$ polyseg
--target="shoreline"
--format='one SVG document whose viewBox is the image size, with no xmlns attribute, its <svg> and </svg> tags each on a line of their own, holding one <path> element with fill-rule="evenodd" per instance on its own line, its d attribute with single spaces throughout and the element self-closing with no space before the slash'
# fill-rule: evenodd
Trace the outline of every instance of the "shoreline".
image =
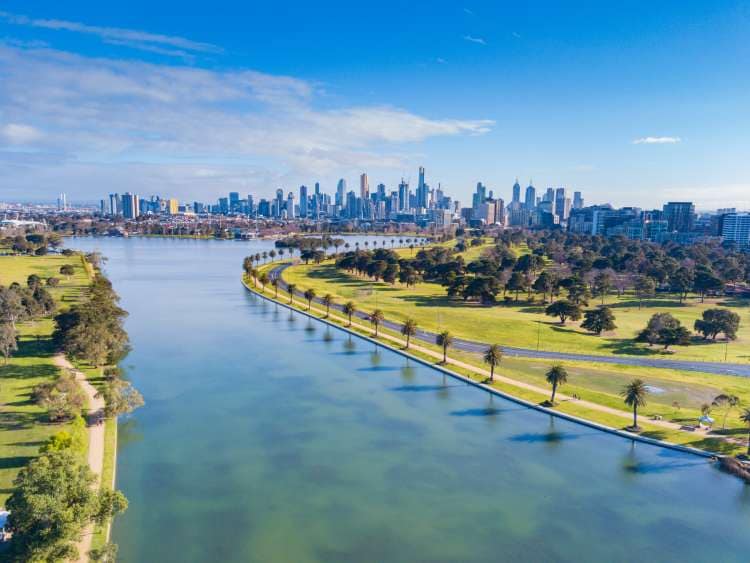
<svg viewBox="0 0 750 563">
<path fill-rule="evenodd" d="M 407 351 L 359 333 L 351 329 L 315 315 L 267 295 L 249 285 L 243 278 L 240 283 L 250 292 L 268 301 L 299 313 L 330 326 L 344 331 L 370 343 L 380 346 L 423 365 L 427 366 L 474 387 L 521 405 L 551 416 L 555 416 L 581 425 L 615 435 L 628 440 L 644 443 L 672 450 L 695 455 L 711 460 L 725 457 L 720 453 L 681 445 L 627 432 L 619 429 L 546 407 L 483 384 L 438 364 L 434 364 Z"/>
</svg>

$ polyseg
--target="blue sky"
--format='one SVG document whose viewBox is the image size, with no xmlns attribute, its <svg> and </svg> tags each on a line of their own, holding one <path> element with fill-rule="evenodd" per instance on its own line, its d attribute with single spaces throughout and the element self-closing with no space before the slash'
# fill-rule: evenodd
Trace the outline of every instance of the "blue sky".
<svg viewBox="0 0 750 563">
<path fill-rule="evenodd" d="M 692 199 L 705 209 L 731 205 L 750 209 L 750 44 L 750 2 L 397 2 L 253 3 L 131 2 L 116 6 L 112 3 L 7 1 L 0 5 L 0 199 L 52 199 L 62 190 L 73 200 L 95 200 L 113 190 L 211 200 L 231 190 L 269 195 L 278 187 L 289 189 L 318 180 L 330 191 L 342 175 L 353 185 L 361 171 L 393 188 L 402 175 L 415 180 L 418 165 L 426 166 L 428 179 L 466 202 L 477 180 L 508 198 L 515 176 L 540 188 L 563 185 L 584 192 L 587 201 L 653 207 L 669 199 Z"/>
</svg>

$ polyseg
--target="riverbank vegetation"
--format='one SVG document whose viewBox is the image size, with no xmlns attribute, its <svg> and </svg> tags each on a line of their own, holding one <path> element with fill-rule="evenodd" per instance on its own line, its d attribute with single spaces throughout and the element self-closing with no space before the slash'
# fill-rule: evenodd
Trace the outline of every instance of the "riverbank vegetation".
<svg viewBox="0 0 750 563">
<path fill-rule="evenodd" d="M 124 509 L 127 501 L 111 487 L 116 444 L 105 444 L 105 471 L 101 490 L 80 496 L 81 488 L 88 488 L 94 477 L 87 465 L 88 434 L 83 416 L 86 400 L 73 375 L 55 365 L 53 358 L 60 348 L 79 360 L 99 362 L 116 361 L 127 351 L 127 336 L 122 329 L 123 312 L 116 305 L 117 297 L 107 279 L 95 272 L 99 256 L 84 256 L 67 250 L 62 254 L 27 253 L 0 257 L 0 308 L 4 325 L 16 327 L 17 350 L 13 350 L 6 365 L 0 365 L 0 395 L 4 408 L 0 429 L 3 439 L 0 445 L 0 484 L 2 488 L 0 502 L 12 510 L 9 525 L 15 536 L 4 556 L 20 561 L 37 560 L 55 560 L 72 554 L 83 527 L 94 521 L 104 530 L 107 517 Z M 129 384 L 112 383 L 116 390 L 108 400 L 108 415 L 128 412 L 138 401 Z M 107 440 L 113 440 L 117 433 L 110 431 L 116 421 L 107 422 Z M 100 549 L 109 549 L 104 546 L 106 534 L 101 534 Z M 50 315 L 59 310 L 54 323 Z"/>
</svg>

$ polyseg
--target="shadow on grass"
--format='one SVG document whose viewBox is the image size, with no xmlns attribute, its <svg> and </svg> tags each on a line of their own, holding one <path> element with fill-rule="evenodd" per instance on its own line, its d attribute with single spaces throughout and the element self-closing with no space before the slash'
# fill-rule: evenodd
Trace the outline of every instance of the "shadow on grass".
<svg viewBox="0 0 750 563">
<path fill-rule="evenodd" d="M 0 458 L 0 469 L 11 469 L 24 467 L 32 458 L 31 456 L 11 456 L 9 457 Z"/>
<path fill-rule="evenodd" d="M 691 307 L 691 304 L 686 302 L 680 303 L 678 299 L 643 299 L 641 309 L 645 310 L 651 308 L 678 308 Z M 626 299 L 628 300 L 623 300 L 607 303 L 607 307 L 614 309 L 622 308 L 637 309 L 639 308 L 639 301 L 636 299 Z"/>
</svg>

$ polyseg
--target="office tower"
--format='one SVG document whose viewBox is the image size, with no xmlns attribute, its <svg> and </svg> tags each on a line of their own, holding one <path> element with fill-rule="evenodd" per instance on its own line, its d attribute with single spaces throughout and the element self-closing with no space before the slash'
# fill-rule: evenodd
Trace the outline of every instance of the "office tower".
<svg viewBox="0 0 750 563">
<path fill-rule="evenodd" d="M 119 194 L 115 193 L 113 194 L 109 194 L 109 215 L 114 216 L 121 214 L 121 202 Z"/>
<path fill-rule="evenodd" d="M 400 206 L 399 211 L 408 211 L 410 207 L 410 192 L 409 185 L 402 177 L 398 192 L 399 196 L 399 204 Z"/>
<path fill-rule="evenodd" d="M 670 232 L 687 233 L 693 229 L 695 222 L 695 208 L 693 202 L 669 202 L 663 206 L 663 215 L 668 224 L 668 228 Z"/>
<path fill-rule="evenodd" d="M 560 221 L 564 221 L 567 217 L 565 211 L 566 189 L 561 187 L 555 190 L 555 214 L 559 217 Z"/>
<path fill-rule="evenodd" d="M 343 178 L 338 181 L 335 201 L 335 205 L 343 207 L 345 199 L 346 186 L 346 182 Z"/>
<path fill-rule="evenodd" d="M 58 211 L 66 211 L 67 209 L 67 202 L 66 195 L 65 193 L 61 193 L 58 197 L 57 202 L 57 207 Z"/>
<path fill-rule="evenodd" d="M 424 208 L 428 208 L 428 194 L 429 188 L 425 182 L 425 171 L 424 167 L 419 166 L 419 177 L 417 189 L 416 191 L 417 207 Z"/>
<path fill-rule="evenodd" d="M 360 177 L 360 195 L 361 199 L 365 200 L 369 200 L 369 186 L 367 174 L 363 173 Z"/>
<path fill-rule="evenodd" d="M 355 219 L 357 216 L 357 203 L 358 199 L 354 191 L 348 191 L 346 198 L 346 214 L 347 218 L 351 219 Z"/>
<path fill-rule="evenodd" d="M 290 191 L 288 194 L 286 203 L 287 219 L 294 219 L 296 216 L 295 209 L 295 205 L 294 194 Z"/>
<path fill-rule="evenodd" d="M 299 214 L 300 218 L 304 219 L 308 217 L 308 197 L 307 193 L 308 189 L 306 185 L 301 185 L 299 189 Z"/>
<path fill-rule="evenodd" d="M 573 204 L 573 208 L 576 209 L 582 209 L 584 206 L 584 201 L 582 197 L 582 193 L 579 191 L 575 191 L 574 193 Z"/>
<path fill-rule="evenodd" d="M 476 209 L 487 199 L 486 194 L 486 187 L 481 183 L 483 182 L 478 182 L 476 186 L 476 190 L 472 197 L 472 208 Z"/>
<path fill-rule="evenodd" d="M 134 219 L 139 215 L 138 208 L 138 197 L 135 195 L 128 192 L 122 195 L 122 213 L 124 218 L 129 219 Z"/>
<path fill-rule="evenodd" d="M 238 212 L 240 198 L 238 192 L 229 192 L 229 208 L 231 212 Z"/>
<path fill-rule="evenodd" d="M 255 211 L 254 199 L 252 195 L 248 193 L 247 202 L 247 213 L 250 217 L 254 215 L 256 210 Z"/>
<path fill-rule="evenodd" d="M 516 180 L 512 188 L 512 203 L 520 203 L 520 199 L 521 187 L 517 179 Z"/>
<path fill-rule="evenodd" d="M 171 215 L 176 215 L 179 210 L 179 201 L 175 198 L 170 198 L 166 200 L 166 212 Z M 226 197 L 225 200 L 226 203 Z"/>
<path fill-rule="evenodd" d="M 525 205 L 526 209 L 530 210 L 530 211 L 534 209 L 536 204 L 536 190 L 530 180 L 529 186 L 526 188 L 525 195 Z"/>
<path fill-rule="evenodd" d="M 376 201 L 381 202 L 385 201 L 386 197 L 386 188 L 384 184 L 380 183 L 377 187 L 376 194 Z"/>
<path fill-rule="evenodd" d="M 320 183 L 318 182 L 316 182 L 314 186 L 314 194 L 318 196 L 322 195 L 321 194 L 320 187 Z"/>
</svg>

